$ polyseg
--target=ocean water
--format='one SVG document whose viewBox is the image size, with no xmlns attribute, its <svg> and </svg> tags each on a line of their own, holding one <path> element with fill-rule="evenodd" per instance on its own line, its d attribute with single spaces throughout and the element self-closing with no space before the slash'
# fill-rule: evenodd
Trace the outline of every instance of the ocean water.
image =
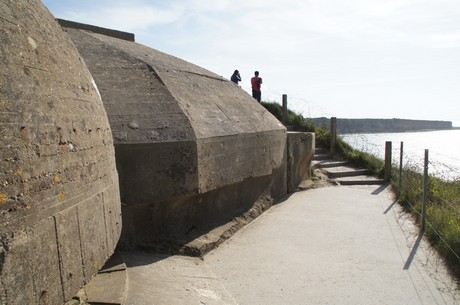
<svg viewBox="0 0 460 305">
<path fill-rule="evenodd" d="M 425 149 L 428 149 L 428 158 L 429 162 L 428 169 L 429 174 L 450 181 L 455 180 L 460 181 L 460 130 L 445 130 L 441 131 L 410 132 L 402 133 L 388 133 L 366 134 L 346 134 L 340 135 L 343 139 L 354 148 L 374 155 L 384 160 L 385 142 L 392 141 L 392 162 L 399 167 L 400 151 L 401 142 L 403 142 L 403 162 L 404 166 L 414 167 L 421 172 L 423 171 Z"/>
</svg>

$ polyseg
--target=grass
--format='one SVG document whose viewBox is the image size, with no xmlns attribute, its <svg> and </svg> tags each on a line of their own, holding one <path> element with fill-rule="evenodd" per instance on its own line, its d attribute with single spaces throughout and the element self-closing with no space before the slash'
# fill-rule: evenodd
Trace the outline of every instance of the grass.
<svg viewBox="0 0 460 305">
<path fill-rule="evenodd" d="M 427 189 L 426 216 L 425 235 L 431 244 L 445 260 L 447 266 L 453 275 L 460 281 L 460 181 L 448 182 L 429 175 Z M 413 214 L 417 224 L 421 225 L 422 220 L 423 184 L 423 175 L 419 173 L 413 168 L 404 168 L 402 172 L 401 190 L 399 187 L 399 173 L 394 173 L 392 180 L 392 188 L 398 195 L 398 202 L 407 211 Z"/>
<path fill-rule="evenodd" d="M 430 243 L 444 259 L 448 268 L 458 281 L 460 281 L 460 181 L 449 182 L 430 176 L 428 182 L 425 235 Z M 399 169 L 394 167 L 391 182 L 392 189 L 398 196 L 398 202 L 405 210 L 413 215 L 417 224 L 421 225 L 421 218 L 423 195 L 423 177 L 416 168 L 405 167 L 402 172 L 401 190 L 399 187 Z M 366 168 L 376 176 L 383 177 L 384 171 L 384 162 L 375 156 L 354 149 L 338 136 L 336 143 L 336 152 L 346 160 L 353 164 Z M 293 130 L 298 131 L 315 132 L 315 140 L 320 146 L 329 147 L 331 134 L 327 128 L 314 126 L 312 119 L 304 118 L 300 115 L 288 110 L 288 117 L 285 125 L 291 126 Z M 280 104 L 263 102 L 262 105 L 282 122 L 282 110 Z"/>
<path fill-rule="evenodd" d="M 379 177 L 383 177 L 384 173 L 384 162 L 372 155 L 354 149 L 342 139 L 338 136 L 336 143 L 337 143 L 336 148 L 337 153 L 352 164 L 367 168 L 370 173 Z M 291 127 L 295 131 L 315 132 L 315 140 L 318 146 L 329 147 L 331 136 L 330 132 L 327 128 L 315 126 L 313 120 L 305 118 L 298 114 L 288 109 L 288 116 L 286 125 Z M 262 102 L 262 105 L 281 121 L 283 121 L 281 105 L 276 103 Z"/>
</svg>

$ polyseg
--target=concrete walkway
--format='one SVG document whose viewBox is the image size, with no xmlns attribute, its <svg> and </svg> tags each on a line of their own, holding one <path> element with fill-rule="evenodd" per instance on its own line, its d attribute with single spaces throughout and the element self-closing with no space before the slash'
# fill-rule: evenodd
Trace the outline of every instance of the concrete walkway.
<svg viewBox="0 0 460 305">
<path fill-rule="evenodd" d="M 393 202 L 390 192 L 382 185 L 348 187 L 344 186 L 327 187 L 294 193 L 288 199 L 272 208 L 238 232 L 218 248 L 206 255 L 204 259 L 176 256 L 164 256 L 133 252 L 122 253 L 128 270 L 128 290 L 125 304 L 134 305 L 152 304 L 171 305 L 185 304 L 189 305 L 238 304 L 242 305 L 301 304 L 460 304 L 460 292 L 445 271 L 441 262 L 418 234 L 408 216 L 401 212 L 399 206 Z"/>
</svg>

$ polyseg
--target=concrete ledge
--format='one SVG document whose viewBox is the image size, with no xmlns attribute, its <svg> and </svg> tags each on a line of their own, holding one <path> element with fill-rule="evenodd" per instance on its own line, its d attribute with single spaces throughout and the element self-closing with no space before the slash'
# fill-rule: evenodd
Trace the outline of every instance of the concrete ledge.
<svg viewBox="0 0 460 305">
<path fill-rule="evenodd" d="M 61 26 L 71 28 L 84 30 L 91 31 L 91 32 L 101 34 L 112 37 L 125 40 L 134 42 L 135 40 L 135 35 L 132 33 L 124 32 L 116 30 L 109 29 L 96 26 L 85 24 L 75 22 L 62 19 L 57 19 L 58 22 Z"/>
<path fill-rule="evenodd" d="M 287 135 L 287 175 L 288 193 L 294 192 L 298 187 L 302 180 L 310 178 L 311 174 L 311 161 L 313 158 L 315 151 L 315 137 L 314 133 L 300 132 L 288 132 Z"/>
<path fill-rule="evenodd" d="M 251 209 L 240 216 L 235 218 L 230 222 L 218 227 L 188 243 L 180 249 L 179 253 L 194 256 L 202 257 L 209 252 L 217 247 L 239 230 L 261 215 L 273 205 L 273 200 L 268 197 L 258 200 Z"/>
</svg>

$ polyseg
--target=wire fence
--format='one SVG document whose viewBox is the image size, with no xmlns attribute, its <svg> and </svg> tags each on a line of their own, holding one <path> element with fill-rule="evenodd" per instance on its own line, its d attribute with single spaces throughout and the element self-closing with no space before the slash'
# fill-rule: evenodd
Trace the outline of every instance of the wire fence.
<svg viewBox="0 0 460 305">
<path fill-rule="evenodd" d="M 404 168 L 398 168 L 394 166 L 394 176 L 393 180 L 397 190 L 399 202 L 415 215 L 416 220 L 420 225 L 421 230 L 427 237 L 431 243 L 445 258 L 451 270 L 458 275 L 460 274 L 460 205 L 459 201 L 460 195 L 460 181 L 455 181 L 451 182 L 429 175 L 429 169 L 432 165 L 429 160 L 429 150 L 425 150 L 425 156 L 422 174 L 419 166 L 420 162 L 417 162 L 415 166 L 412 162 L 400 162 Z M 400 147 L 403 149 L 403 142 Z M 404 153 L 400 155 L 404 157 Z"/>
<path fill-rule="evenodd" d="M 392 186 L 397 196 L 399 204 L 407 211 L 411 213 L 422 234 L 424 234 L 431 244 L 445 260 L 450 271 L 460 280 L 460 168 L 460 161 L 446 153 L 417 148 L 417 154 L 413 147 L 406 148 L 405 142 L 393 143 L 392 157 Z M 385 155 L 384 144 L 389 134 L 359 134 L 342 137 L 345 141 L 355 148 L 375 156 L 383 160 Z M 450 164 L 443 162 L 445 160 L 452 161 Z M 381 144 L 376 144 L 379 139 Z"/>
<path fill-rule="evenodd" d="M 430 132 L 417 132 L 418 140 L 410 142 L 409 150 L 403 152 L 403 140 L 400 147 L 386 144 L 398 143 L 397 138 L 411 138 L 414 133 L 405 133 L 397 132 L 393 133 L 353 134 L 338 135 L 340 138 L 354 148 L 384 161 L 386 155 L 396 156 L 389 163 L 385 162 L 385 178 L 387 178 L 387 169 L 391 170 L 391 184 L 398 197 L 398 202 L 405 210 L 410 212 L 420 230 L 419 238 L 425 235 L 432 246 L 443 258 L 448 268 L 455 276 L 460 283 L 460 142 L 454 140 L 460 136 L 460 130 L 445 130 Z M 335 142 L 336 126 L 332 117 L 330 121 L 331 142 L 331 148 Z M 429 160 L 428 156 L 429 149 L 420 149 L 427 144 L 431 144 L 433 158 Z M 315 121 L 316 126 L 328 129 L 325 122 Z M 353 120 L 349 120 L 350 127 L 353 131 Z M 286 97 L 283 96 L 283 105 L 287 104 Z M 447 152 L 441 149 L 447 148 Z M 424 159 L 422 153 L 425 152 Z M 417 239 L 418 244 L 421 239 Z"/>
</svg>

